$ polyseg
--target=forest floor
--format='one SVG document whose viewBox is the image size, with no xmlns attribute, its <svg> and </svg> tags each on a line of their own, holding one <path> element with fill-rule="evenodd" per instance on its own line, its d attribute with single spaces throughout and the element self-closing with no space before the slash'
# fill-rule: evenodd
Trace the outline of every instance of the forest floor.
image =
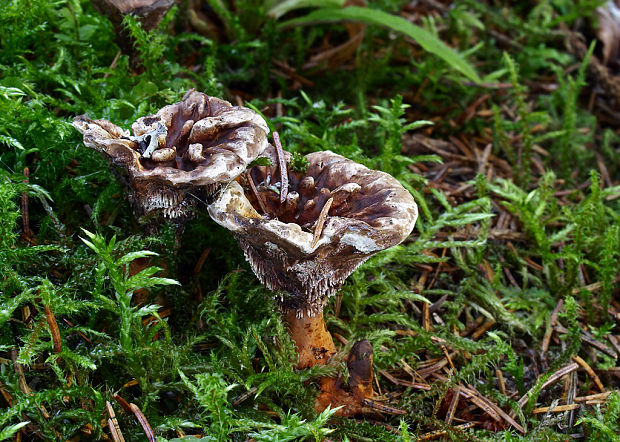
<svg viewBox="0 0 620 442">
<path fill-rule="evenodd" d="M 115 24 L 84 0 L 7 0 L 0 15 L 0 440 L 128 440 L 297 440 L 620 440 L 620 24 L 609 5 L 593 0 L 555 0 L 520 2 L 457 0 L 350 2 L 331 1 L 179 1 L 151 31 L 132 15 Z M 200 207 L 179 236 L 171 222 L 152 232 L 134 216 L 124 188 L 102 155 L 86 147 L 71 122 L 78 114 L 108 120 L 128 130 L 135 120 L 179 100 L 191 88 L 260 111 L 287 151 L 303 154 L 326 149 L 393 175 L 415 197 L 420 213 L 414 232 L 404 243 L 377 254 L 354 272 L 325 308 L 325 319 L 339 351 L 327 365 L 296 371 L 297 355 L 272 294 L 256 279 L 235 239 Z M 321 378 L 348 376 L 345 358 L 354 343 L 367 338 L 374 351 L 374 397 L 358 415 L 345 418 L 314 410 Z"/>
</svg>

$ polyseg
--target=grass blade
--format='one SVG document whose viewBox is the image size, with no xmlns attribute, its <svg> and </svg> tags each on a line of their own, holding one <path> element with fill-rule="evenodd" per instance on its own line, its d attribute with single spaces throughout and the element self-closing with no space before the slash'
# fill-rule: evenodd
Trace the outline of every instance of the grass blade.
<svg viewBox="0 0 620 442">
<path fill-rule="evenodd" d="M 303 25 L 307 25 L 320 22 L 353 21 L 386 27 L 392 30 L 406 35 L 415 40 L 425 50 L 436 55 L 446 61 L 450 66 L 464 75 L 469 79 L 477 83 L 481 81 L 475 70 L 462 56 L 426 30 L 409 22 L 404 18 L 374 9 L 351 6 L 341 9 L 335 9 L 327 8 L 314 11 L 305 16 L 287 21 L 281 24 L 281 28 Z"/>
</svg>

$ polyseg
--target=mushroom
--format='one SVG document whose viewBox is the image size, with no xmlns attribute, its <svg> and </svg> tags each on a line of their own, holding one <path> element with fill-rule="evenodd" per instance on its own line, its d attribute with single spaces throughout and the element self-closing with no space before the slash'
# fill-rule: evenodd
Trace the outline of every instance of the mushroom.
<svg viewBox="0 0 620 442">
<path fill-rule="evenodd" d="M 93 120 L 84 115 L 75 118 L 73 124 L 84 136 L 85 145 L 105 154 L 113 164 L 120 167 L 130 191 L 129 196 L 137 215 L 158 215 L 181 222 L 190 217 L 196 202 L 205 200 L 244 171 L 248 164 L 266 149 L 269 129 L 261 116 L 249 109 L 232 105 L 226 101 L 190 90 L 180 102 L 163 107 L 157 114 L 139 118 L 132 126 L 133 135 L 110 122 L 105 120 Z"/>
<path fill-rule="evenodd" d="M 395 178 L 383 172 L 373 170 L 329 151 L 315 152 L 306 156 L 308 167 L 305 172 L 278 171 L 278 153 L 271 145 L 263 155 L 271 160 L 272 166 L 253 166 L 239 182 L 231 182 L 208 207 L 211 217 L 219 224 L 229 229 L 238 240 L 254 272 L 262 283 L 275 292 L 291 335 L 297 346 L 299 354 L 298 368 L 305 368 L 318 364 L 324 364 L 335 352 L 333 341 L 325 325 L 323 311 L 327 299 L 339 290 L 347 277 L 360 265 L 377 252 L 400 243 L 412 232 L 417 216 L 417 207 L 412 196 Z M 287 175 L 288 189 L 281 189 L 282 175 Z M 286 198 L 281 202 L 282 191 L 286 190 Z M 291 155 L 283 153 L 288 162 Z"/>
</svg>

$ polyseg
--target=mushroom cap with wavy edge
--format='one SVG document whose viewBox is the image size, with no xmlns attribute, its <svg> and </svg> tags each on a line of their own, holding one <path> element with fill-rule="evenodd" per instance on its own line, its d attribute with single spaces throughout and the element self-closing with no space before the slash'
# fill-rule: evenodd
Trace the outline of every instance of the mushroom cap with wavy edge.
<svg viewBox="0 0 620 442">
<path fill-rule="evenodd" d="M 84 115 L 74 118 L 73 125 L 83 134 L 85 145 L 107 155 L 112 163 L 120 167 L 126 174 L 130 190 L 130 198 L 138 215 L 158 213 L 167 218 L 176 219 L 188 217 L 197 199 L 205 199 L 241 174 L 250 162 L 263 152 L 267 145 L 268 126 L 262 117 L 253 111 L 244 107 L 232 106 L 229 102 L 191 90 L 186 94 L 181 102 L 166 106 L 153 115 L 140 118 L 132 125 L 133 135 L 106 120 L 93 120 Z"/>
<path fill-rule="evenodd" d="M 240 243 L 255 274 L 270 290 L 287 292 L 288 296 L 281 295 L 280 304 L 284 310 L 296 309 L 298 317 L 320 313 L 328 297 L 337 292 L 347 277 L 360 265 L 377 252 L 400 243 L 412 232 L 417 216 L 417 206 L 412 196 L 395 178 L 384 172 L 373 170 L 329 151 L 315 152 L 306 156 L 310 167 L 304 173 L 289 171 L 288 195 L 284 203 L 280 205 L 279 192 L 280 176 L 274 151 L 271 145 L 263 155 L 272 159 L 272 166 L 255 166 L 248 172 L 257 192 L 252 191 L 247 174 L 243 186 L 235 180 L 222 190 L 215 201 L 207 207 L 211 217 L 219 224 L 231 230 Z M 322 209 L 330 197 L 332 201 L 321 235 L 314 246 L 313 233 Z M 256 192 L 262 200 L 262 206 L 258 203 Z M 268 213 L 259 213 L 264 207 Z"/>
</svg>

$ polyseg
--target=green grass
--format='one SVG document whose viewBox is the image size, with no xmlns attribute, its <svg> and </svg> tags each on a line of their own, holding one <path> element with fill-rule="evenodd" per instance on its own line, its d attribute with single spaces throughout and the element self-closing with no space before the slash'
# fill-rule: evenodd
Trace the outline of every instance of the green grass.
<svg viewBox="0 0 620 442">
<path fill-rule="evenodd" d="M 611 394 L 603 406 L 585 406 L 567 429 L 565 414 L 534 415 L 531 410 L 562 398 L 562 387 L 541 388 L 544 381 L 578 354 L 596 370 L 617 367 L 617 361 L 581 339 L 585 334 L 609 347 L 606 336 L 620 334 L 609 307 L 618 312 L 620 263 L 620 154 L 617 128 L 587 105 L 592 88 L 585 60 L 577 60 L 563 47 L 562 26 L 582 26 L 600 2 L 558 0 L 538 3 L 533 7 L 496 8 L 487 2 L 459 1 L 446 13 L 425 16 L 415 24 L 396 16 L 405 2 L 373 2 L 371 8 L 332 9 L 338 2 L 323 2 L 324 9 L 307 7 L 308 2 L 235 2 L 209 1 L 206 10 L 219 32 L 200 34 L 186 3 L 174 7 L 157 29 L 146 33 L 134 18 L 124 20 L 139 55 L 135 70 L 125 54 L 118 57 L 113 26 L 84 0 L 10 0 L 0 11 L 0 390 L 0 440 L 12 439 L 18 431 L 28 440 L 100 440 L 108 431 L 106 401 L 113 403 L 125 440 L 145 440 L 141 425 L 117 405 L 114 393 L 139 406 L 161 441 L 197 433 L 205 440 L 412 440 L 432 430 L 445 430 L 449 440 L 563 440 L 574 432 L 596 440 L 618 440 L 619 395 Z M 179 245 L 171 224 L 150 236 L 136 220 L 106 160 L 85 146 L 70 123 L 76 114 L 108 119 L 126 129 L 138 118 L 180 99 L 190 87 L 232 101 L 241 96 L 279 132 L 285 149 L 299 154 L 328 149 L 396 177 L 414 195 L 421 212 L 411 239 L 370 259 L 348 279 L 338 296 L 325 310 L 329 329 L 348 340 L 333 364 L 295 372 L 295 352 L 269 291 L 257 282 L 234 239 L 203 211 L 187 225 Z M 389 402 L 407 414 L 363 420 L 333 418 L 333 409 L 317 415 L 313 408 L 319 378 L 326 375 L 345 374 L 344 355 L 355 341 L 365 338 L 371 341 L 380 391 L 400 393 Z M 491 154 L 513 171 L 496 170 L 491 180 L 474 165 L 453 188 L 433 181 L 432 169 L 452 159 L 430 152 L 402 153 L 402 138 L 421 133 L 439 141 L 461 136 L 468 140 L 493 139 Z M 522 435 L 475 409 L 467 416 L 478 424 L 460 433 L 443 419 L 453 386 L 469 385 L 510 413 L 526 432 Z M 451 352 L 455 368 L 429 391 L 398 387 L 378 372 L 383 369 L 407 379 L 406 366 L 417 370 L 425 360 L 444 357 L 439 341 Z M 366 23 L 365 37 L 341 67 L 303 67 L 313 54 L 348 40 L 347 22 Z M 560 299 L 564 303 L 557 320 L 567 333 L 555 334 L 542 366 L 536 358 L 552 313 Z M 493 328 L 476 339 L 462 335 L 477 318 L 497 321 Z M 28 195 L 29 224 L 34 234 L 29 243 L 23 235 L 21 199 Z M 427 330 L 422 323 L 422 306 L 444 298 Z M 579 370 L 577 396 L 596 391 L 589 376 Z M 478 98 L 487 93 L 486 114 L 462 115 Z M 501 212 L 511 214 L 510 236 L 495 232 Z M 500 369 L 514 398 L 502 393 L 495 379 Z M 607 389 L 619 389 L 618 378 L 600 375 Z M 129 276 L 132 261 L 149 263 L 140 273 Z M 301 83 L 281 67 L 284 62 L 307 80 Z M 530 401 L 521 409 L 516 401 L 530 390 Z M 201 271 L 194 271 L 197 260 L 210 249 Z M 600 173 L 599 162 L 604 163 L 612 185 Z M 514 44 L 497 44 L 498 32 Z M 460 409 L 472 405 L 461 397 Z"/>
</svg>

